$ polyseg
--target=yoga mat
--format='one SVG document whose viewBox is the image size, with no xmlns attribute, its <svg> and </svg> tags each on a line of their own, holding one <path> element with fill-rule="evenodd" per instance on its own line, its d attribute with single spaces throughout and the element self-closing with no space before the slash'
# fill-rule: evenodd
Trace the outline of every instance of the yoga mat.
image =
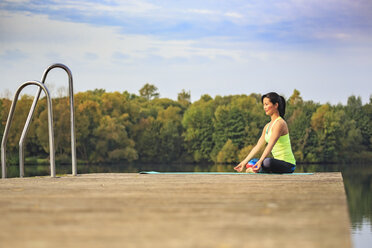
<svg viewBox="0 0 372 248">
<path fill-rule="evenodd" d="M 161 174 L 175 174 L 188 175 L 192 175 L 196 174 L 196 175 L 200 174 L 205 175 L 209 174 L 210 175 L 252 175 L 263 174 L 268 175 L 266 174 L 273 175 L 312 175 L 315 173 L 281 173 L 283 174 L 275 173 L 247 173 L 229 172 L 166 172 L 148 171 L 142 171 L 138 173 L 141 174 L 154 174 L 152 175 Z"/>
</svg>

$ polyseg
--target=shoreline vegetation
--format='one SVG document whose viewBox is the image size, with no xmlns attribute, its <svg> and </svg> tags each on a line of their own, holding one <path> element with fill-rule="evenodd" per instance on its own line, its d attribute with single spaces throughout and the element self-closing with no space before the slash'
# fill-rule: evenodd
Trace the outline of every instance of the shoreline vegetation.
<svg viewBox="0 0 372 248">
<path fill-rule="evenodd" d="M 76 163 L 80 166 L 103 166 L 110 165 L 114 166 L 121 165 L 131 166 L 142 165 L 163 165 L 165 164 L 177 166 L 181 165 L 194 166 L 198 165 L 204 167 L 202 166 L 208 167 L 216 165 L 226 166 L 230 166 L 234 167 L 239 162 L 225 163 L 221 163 L 210 161 L 212 162 L 204 162 L 200 163 L 196 162 L 187 162 L 187 163 L 180 161 L 164 163 L 154 161 L 152 162 L 147 162 L 131 161 L 132 162 L 124 161 L 93 162 L 85 161 L 78 159 Z M 50 162 L 49 157 L 44 158 L 34 157 L 25 158 L 24 164 L 30 166 L 49 166 Z M 310 162 L 296 161 L 296 166 L 326 165 L 328 166 L 333 165 L 338 166 L 347 164 L 348 163 L 334 162 Z M 65 166 L 71 166 L 71 156 L 62 160 L 58 158 L 55 160 L 56 165 Z M 8 165 L 15 166 L 19 166 L 19 161 L 16 159 L 12 159 Z M 372 163 L 371 161 L 365 161 L 367 162 L 357 163 L 355 164 L 362 165 L 371 165 Z"/>
<path fill-rule="evenodd" d="M 102 89 L 76 93 L 74 97 L 75 105 L 77 158 L 79 164 L 115 164 L 119 163 L 138 164 L 162 164 L 166 163 L 181 164 L 235 164 L 242 160 L 255 144 L 265 124 L 269 121 L 263 112 L 260 94 L 219 96 L 213 98 L 208 95 L 202 95 L 198 101 L 190 102 L 191 94 L 183 89 L 176 100 L 161 98 L 156 86 L 146 83 L 137 95 L 127 92 L 107 92 Z M 285 118 L 289 126 L 292 148 L 298 164 L 346 163 L 361 164 L 372 162 L 372 96 L 369 103 L 363 105 L 360 97 L 350 96 L 346 105 L 321 104 L 303 100 L 296 88 L 288 99 Z M 40 98 L 25 144 L 25 164 L 47 164 L 49 155 L 46 98 Z M 68 97 L 53 98 L 54 127 L 57 164 L 71 163 L 70 129 L 70 117 Z M 34 96 L 23 95 L 18 101 L 14 119 L 10 130 L 7 148 L 7 164 L 18 164 L 18 142 Z M 0 98 L 0 134 L 2 138 L 12 99 Z"/>
</svg>

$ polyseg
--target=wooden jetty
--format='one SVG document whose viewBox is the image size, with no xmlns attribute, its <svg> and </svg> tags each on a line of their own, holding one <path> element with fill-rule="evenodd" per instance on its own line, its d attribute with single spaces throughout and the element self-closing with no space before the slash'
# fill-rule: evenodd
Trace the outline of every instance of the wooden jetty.
<svg viewBox="0 0 372 248">
<path fill-rule="evenodd" d="M 76 176 L 62 176 L 58 178 L 41 177 L 0 179 L 0 247 L 123 247 L 216 247 L 220 248 L 235 247 L 351 247 L 350 224 L 344 187 L 341 173 L 316 173 L 312 175 L 148 175 L 129 173 L 123 174 L 87 174 Z"/>
</svg>

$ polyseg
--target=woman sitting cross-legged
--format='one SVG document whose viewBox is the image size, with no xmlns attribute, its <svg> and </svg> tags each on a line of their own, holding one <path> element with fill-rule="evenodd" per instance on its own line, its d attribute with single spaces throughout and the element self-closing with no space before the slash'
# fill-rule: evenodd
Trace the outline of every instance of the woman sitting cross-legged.
<svg viewBox="0 0 372 248">
<path fill-rule="evenodd" d="M 251 167 L 247 167 L 247 173 L 250 169 L 257 173 L 291 173 L 295 170 L 296 162 L 292 151 L 287 123 L 284 119 L 285 109 L 285 99 L 274 92 L 272 92 L 262 96 L 262 102 L 266 115 L 270 116 L 271 121 L 265 125 L 261 136 L 256 145 L 242 162 L 233 168 L 240 173 L 245 169 L 247 164 L 267 142 L 267 145 L 258 161 Z M 271 151 L 274 158 L 267 158 Z"/>
</svg>

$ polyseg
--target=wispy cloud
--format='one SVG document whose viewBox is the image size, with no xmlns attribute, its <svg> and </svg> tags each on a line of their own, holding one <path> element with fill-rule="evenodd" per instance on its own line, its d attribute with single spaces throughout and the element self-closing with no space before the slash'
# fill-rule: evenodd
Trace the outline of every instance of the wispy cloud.
<svg viewBox="0 0 372 248">
<path fill-rule="evenodd" d="M 2 53 L 0 53 L 0 59 L 6 60 L 9 61 L 17 61 L 22 60 L 28 57 L 29 57 L 26 52 L 24 52 L 19 49 L 13 49 L 9 50 L 6 50 Z"/>
<path fill-rule="evenodd" d="M 271 82 L 281 81 L 284 88 L 292 90 L 301 80 L 311 86 L 314 82 L 337 81 L 337 83 L 358 77 L 365 84 L 371 76 L 370 72 L 372 51 L 372 2 L 368 0 L 225 0 L 218 1 L 212 0 L 128 0 L 124 1 L 114 0 L 0 0 L 0 73 L 11 82 L 23 81 L 18 71 L 41 71 L 51 62 L 66 62 L 77 70 L 78 89 L 101 87 L 103 81 L 108 89 L 116 89 L 119 85 L 107 81 L 120 82 L 131 82 L 125 86 L 127 90 L 136 91 L 148 80 L 154 80 L 159 83 L 158 88 L 172 91 L 173 96 L 177 90 L 189 87 L 194 93 L 203 90 L 208 92 L 237 93 L 245 87 L 258 92 L 273 88 Z M 310 92 L 314 87 L 302 86 Z M 351 71 L 358 71 L 357 76 L 351 75 Z M 17 68 L 9 69 L 13 64 L 17 64 Z M 321 73 L 326 67 L 331 69 Z"/>
<path fill-rule="evenodd" d="M 211 15 L 220 14 L 216 11 L 207 9 L 188 9 L 186 12 L 198 14 L 207 15 Z"/>
<path fill-rule="evenodd" d="M 224 14 L 226 15 L 225 16 L 229 17 L 238 18 L 240 19 L 244 17 L 243 15 L 236 12 L 228 12 Z"/>
<path fill-rule="evenodd" d="M 1 9 L 13 12 L 25 12 L 31 14 L 39 14 L 46 15 L 51 19 L 71 22 L 86 23 L 93 25 L 119 27 L 122 33 L 129 34 L 155 35 L 179 39 L 211 36 L 228 36 L 232 39 L 242 39 L 246 38 L 260 40 L 267 42 L 272 38 L 276 41 L 290 42 L 315 41 L 327 41 L 327 35 L 320 36 L 317 30 L 322 29 L 326 32 L 342 33 L 349 35 L 358 32 L 372 32 L 372 3 L 367 0 L 360 0 L 356 1 L 348 0 L 337 1 L 333 0 L 311 0 L 305 1 L 299 0 L 237 1 L 221 1 L 217 4 L 213 1 L 206 1 L 208 4 L 198 4 L 193 1 L 179 1 L 177 6 L 171 1 L 159 1 L 153 2 L 142 0 L 112 1 L 87 1 L 83 0 L 75 1 L 64 1 L 58 0 L 42 1 L 31 0 L 27 1 L 2 1 L 0 5 Z"/>
</svg>

